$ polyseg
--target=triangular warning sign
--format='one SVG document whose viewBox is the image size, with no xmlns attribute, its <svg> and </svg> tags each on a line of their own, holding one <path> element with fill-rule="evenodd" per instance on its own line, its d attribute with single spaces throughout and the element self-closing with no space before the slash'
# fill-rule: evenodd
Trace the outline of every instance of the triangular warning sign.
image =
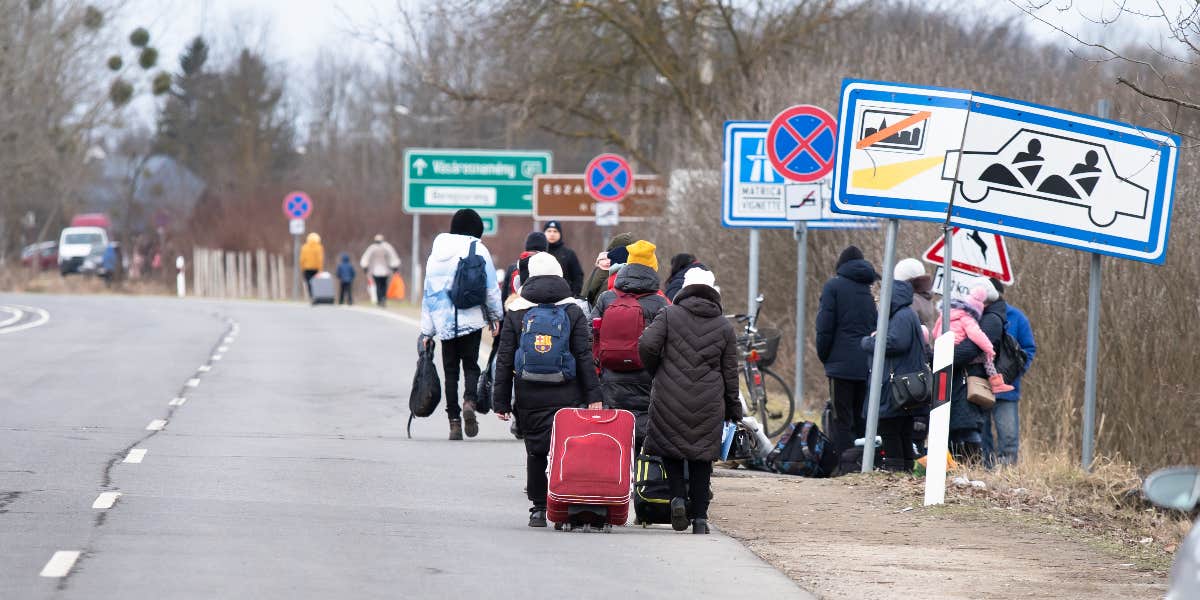
<svg viewBox="0 0 1200 600">
<path fill-rule="evenodd" d="M 961 272 L 986 277 L 994 277 L 1006 285 L 1012 284 L 1014 280 L 1013 272 L 1003 237 L 997 234 L 964 228 L 954 227 L 952 233 L 953 252 L 951 258 L 953 268 Z M 939 237 L 923 256 L 925 261 L 941 266 L 944 262 L 944 238 Z"/>
</svg>

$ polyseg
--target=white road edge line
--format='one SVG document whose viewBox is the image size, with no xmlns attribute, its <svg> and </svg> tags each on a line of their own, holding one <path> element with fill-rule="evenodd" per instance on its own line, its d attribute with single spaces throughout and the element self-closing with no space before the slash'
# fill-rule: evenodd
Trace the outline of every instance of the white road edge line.
<svg viewBox="0 0 1200 600">
<path fill-rule="evenodd" d="M 40 572 L 40 577 L 57 578 L 65 577 L 70 571 L 78 559 L 81 553 L 80 551 L 56 551 Z"/>
<path fill-rule="evenodd" d="M 112 507 L 118 498 L 122 495 L 121 492 L 103 492 L 97 497 L 92 506 L 93 509 L 108 509 Z"/>
<path fill-rule="evenodd" d="M 186 397 L 177 397 L 169 401 L 169 406 L 181 406 L 187 401 Z"/>
<path fill-rule="evenodd" d="M 134 464 L 138 464 L 142 462 L 147 452 L 147 449 L 139 448 L 134 448 L 129 451 L 123 462 Z"/>
<path fill-rule="evenodd" d="M 0 311 L 8 313 L 14 316 L 4 321 L 0 321 L 0 328 L 3 328 L 20 321 L 23 317 L 24 311 L 14 307 L 4 306 L 0 306 Z"/>
<path fill-rule="evenodd" d="M 226 346 L 221 346 L 216 350 L 220 353 L 224 353 L 228 351 L 230 349 Z"/>
<path fill-rule="evenodd" d="M 215 354 L 210 357 L 210 360 L 214 361 L 218 361 L 222 360 L 223 356 L 220 354 Z"/>
<path fill-rule="evenodd" d="M 167 423 L 167 420 L 158 419 L 154 419 L 144 428 L 148 431 L 159 431 L 163 430 Z"/>
<path fill-rule="evenodd" d="M 39 308 L 24 306 L 12 306 L 27 312 L 32 312 L 38 315 L 37 320 L 27 323 L 3 329 L 0 329 L 0 335 L 9 334 L 34 328 L 45 324 L 50 321 L 50 316 L 49 312 Z"/>
<path fill-rule="evenodd" d="M 368 308 L 356 306 L 346 306 L 342 309 L 358 312 L 365 314 L 370 314 L 387 318 L 401 322 L 419 328 L 421 325 L 420 321 L 412 318 L 394 313 L 383 309 L 373 308 Z"/>
<path fill-rule="evenodd" d="M 224 338 L 224 342 L 225 344 L 229 344 L 233 343 L 234 339 L 231 335 L 230 337 L 228 337 Z"/>
<path fill-rule="evenodd" d="M 200 385 L 200 381 L 198 378 L 194 378 L 188 380 L 185 385 L 192 388 L 198 387 Z"/>
</svg>

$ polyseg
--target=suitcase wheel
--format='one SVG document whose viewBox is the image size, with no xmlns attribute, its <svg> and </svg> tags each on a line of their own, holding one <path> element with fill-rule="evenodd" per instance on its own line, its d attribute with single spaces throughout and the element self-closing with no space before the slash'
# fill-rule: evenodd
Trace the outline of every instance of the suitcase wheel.
<svg viewBox="0 0 1200 600">
<path fill-rule="evenodd" d="M 603 527 L 604 534 L 605 533 L 612 533 L 612 525 L 608 523 L 606 523 Z"/>
<path fill-rule="evenodd" d="M 554 530 L 557 531 L 563 531 L 564 529 L 564 523 L 555 523 L 554 526 Z"/>
</svg>

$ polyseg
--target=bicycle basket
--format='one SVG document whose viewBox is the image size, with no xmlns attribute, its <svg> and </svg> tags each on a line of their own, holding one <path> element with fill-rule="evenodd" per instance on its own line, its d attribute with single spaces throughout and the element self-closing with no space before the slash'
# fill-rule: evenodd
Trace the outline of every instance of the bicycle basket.
<svg viewBox="0 0 1200 600">
<path fill-rule="evenodd" d="M 781 330 L 774 328 L 760 328 L 757 335 L 761 338 L 756 346 L 759 354 L 759 359 L 758 363 L 760 367 L 770 367 L 777 358 L 778 350 L 782 336 Z"/>
</svg>

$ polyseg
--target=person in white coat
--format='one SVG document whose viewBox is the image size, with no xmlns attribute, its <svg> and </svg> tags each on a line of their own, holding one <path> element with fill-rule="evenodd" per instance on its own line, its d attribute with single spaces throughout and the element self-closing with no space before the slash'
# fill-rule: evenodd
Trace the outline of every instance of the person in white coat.
<svg viewBox="0 0 1200 600">
<path fill-rule="evenodd" d="M 373 279 L 376 292 L 376 302 L 381 307 L 386 306 L 387 292 L 391 275 L 399 270 L 401 266 L 401 261 L 394 247 L 384 239 L 383 234 L 379 234 L 374 237 L 374 242 L 367 248 L 361 258 L 360 265 L 366 274 Z"/>
</svg>

